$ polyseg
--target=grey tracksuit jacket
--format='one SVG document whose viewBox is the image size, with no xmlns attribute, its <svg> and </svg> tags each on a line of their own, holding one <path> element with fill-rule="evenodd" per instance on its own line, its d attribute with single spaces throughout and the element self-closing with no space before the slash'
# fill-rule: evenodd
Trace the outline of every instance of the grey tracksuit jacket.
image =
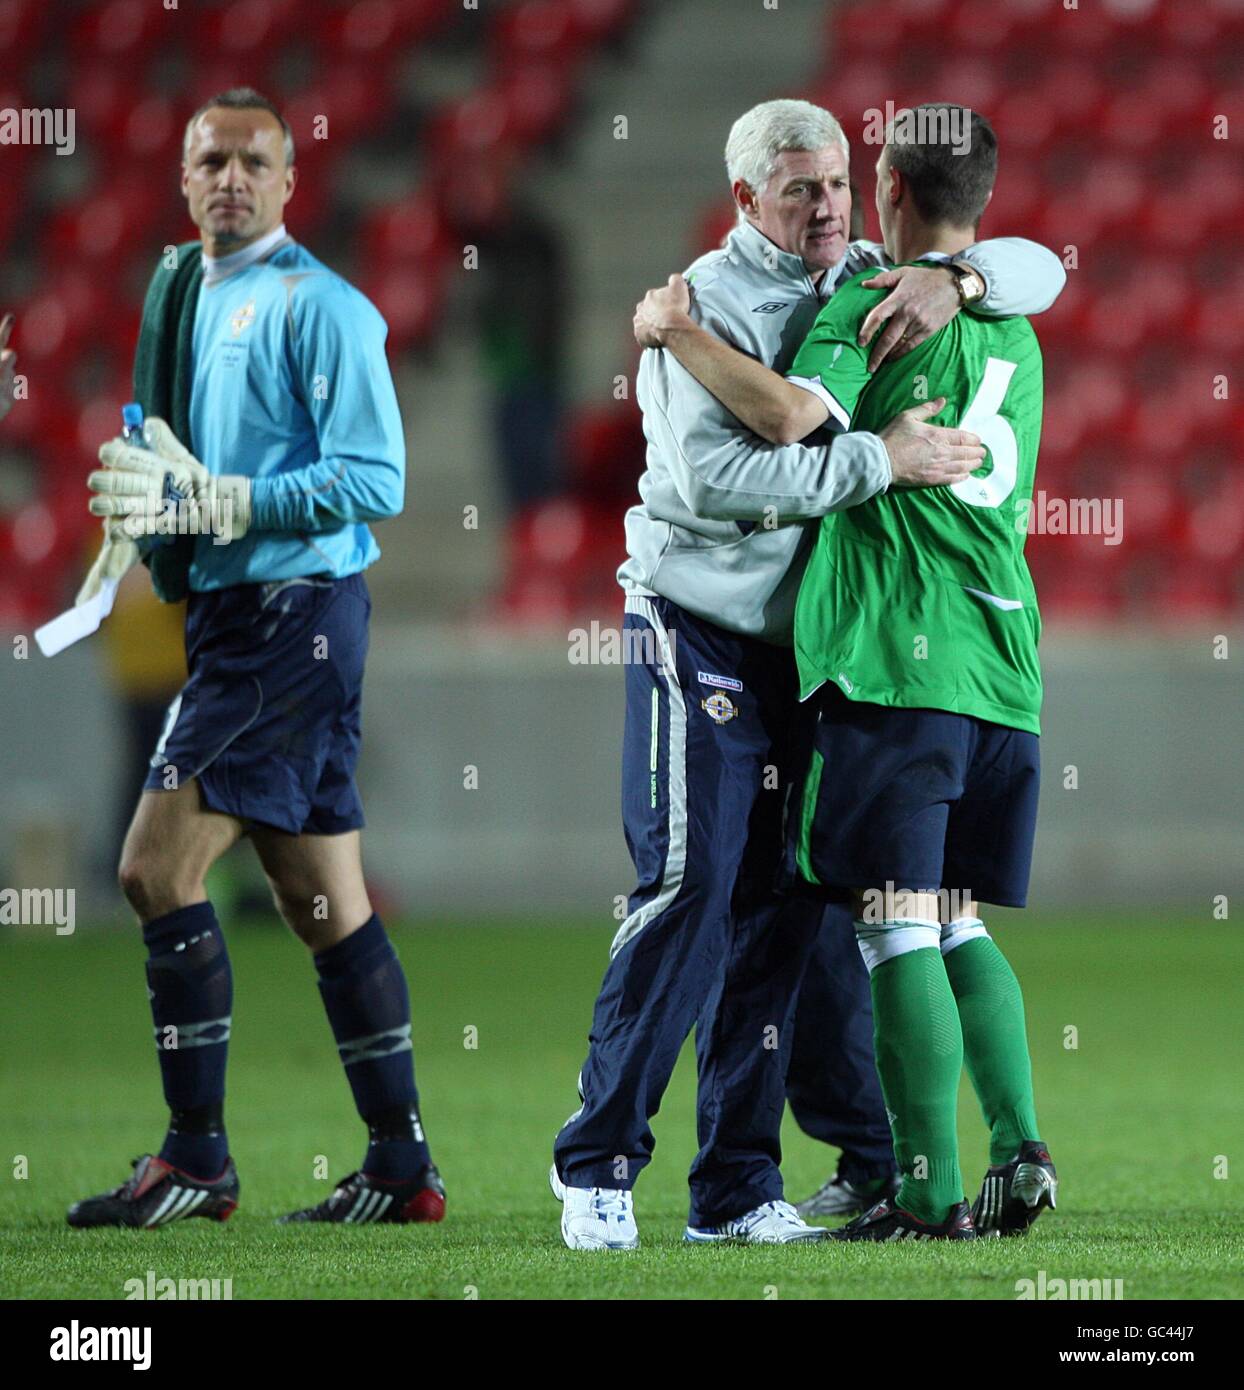
<svg viewBox="0 0 1244 1390">
<path fill-rule="evenodd" d="M 727 630 L 781 645 L 790 644 L 795 600 L 817 518 L 857 504 L 888 488 L 891 473 L 885 448 L 876 434 L 854 432 L 834 435 L 822 429 L 797 445 L 774 446 L 749 431 L 664 349 L 643 352 L 636 386 L 647 442 L 647 467 L 639 482 L 640 502 L 626 513 L 627 558 L 617 575 L 627 593 L 662 596 Z M 701 257 L 685 272 L 693 291 L 691 314 L 707 330 L 783 375 L 834 287 L 860 271 L 888 264 L 882 245 L 863 241 L 852 243 L 843 262 L 814 286 L 802 258 L 783 251 L 750 224 L 739 224 L 722 247 Z M 988 291 L 978 310 L 996 316 L 1040 313 L 1055 301 L 1065 282 L 1065 270 L 1054 253 L 1024 239 L 1002 238 L 979 243 L 962 255 L 984 277 Z"/>
</svg>

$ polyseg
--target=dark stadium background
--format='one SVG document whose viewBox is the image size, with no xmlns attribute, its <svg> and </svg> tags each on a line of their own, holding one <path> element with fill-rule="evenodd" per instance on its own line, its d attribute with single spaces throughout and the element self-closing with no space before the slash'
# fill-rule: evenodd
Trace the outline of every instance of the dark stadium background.
<svg viewBox="0 0 1244 1390">
<path fill-rule="evenodd" d="M 1000 138 L 1000 178 L 981 233 L 1042 240 L 1069 265 L 1066 293 L 1038 322 L 1048 390 L 1037 486 L 1050 499 L 1122 504 L 1123 538 L 1034 534 L 1028 549 L 1045 619 L 1045 775 L 1031 913 L 1002 915 L 1030 969 L 1039 1080 L 1075 1063 L 1059 1119 L 1084 1128 L 1082 1191 L 1107 1233 L 1114 1215 L 1169 1210 L 1173 1192 L 1211 1221 L 1232 1185 L 1209 1180 L 1214 1157 L 1240 1147 L 1240 1110 L 1224 1089 L 1244 1057 L 1228 996 L 1240 981 L 1242 695 L 1244 584 L 1244 412 L 1238 372 L 1244 341 L 1244 2 L 1235 0 L 1000 0 L 660 0 L 356 0 L 352 3 L 0 0 L 0 108 L 72 108 L 75 151 L 0 144 L 0 310 L 11 309 L 25 394 L 0 427 L 0 635 L 13 654 L 0 673 L 0 886 L 75 888 L 77 932 L 0 927 L 0 1012 L 7 1051 L 0 1156 L 45 1148 L 56 1178 L 0 1185 L 4 1213 L 33 1269 L 74 1181 L 90 1178 L 119 1127 L 140 1147 L 157 1119 L 135 936 L 111 881 L 117 836 L 142 772 L 127 739 L 143 737 L 177 679 L 177 628 L 133 579 L 113 629 L 48 662 L 27 643 L 33 628 L 69 604 L 97 540 L 83 485 L 98 446 L 120 423 L 145 282 L 162 247 L 193 236 L 176 183 L 186 116 L 212 92 L 246 82 L 279 102 L 294 128 L 300 181 L 286 219 L 291 232 L 368 294 L 383 312 L 410 447 L 407 513 L 380 527 L 363 767 L 368 875 L 402 945 L 428 1029 L 425 1087 L 464 1128 L 446 1141 L 464 1199 L 493 1200 L 478 1133 L 509 1129 L 522 1156 L 505 1178 L 542 1241 L 555 1229 L 537 1190 L 547 1140 L 566 1112 L 619 896 L 632 886 L 618 814 L 621 671 L 571 662 L 572 632 L 620 622 L 621 518 L 643 465 L 629 316 L 642 292 L 721 239 L 732 219 L 721 151 L 732 120 L 760 99 L 804 95 L 837 113 L 849 135 L 866 235 L 876 236 L 868 110 L 929 100 L 957 100 L 989 114 Z M 322 1028 L 298 952 L 279 933 L 242 847 L 219 866 L 211 890 L 239 935 L 239 1001 Z M 651 1188 L 675 1230 L 690 1121 L 685 1071 L 660 1117 L 665 1145 Z M 1181 1174 L 1165 1187 L 1127 1165 L 1158 1119 L 1145 1096 L 1165 1097 Z M 476 1015 L 495 1017 L 509 1048 L 477 1090 L 460 1039 Z M 322 1077 L 342 1110 L 325 1030 L 288 1064 Z M 287 1082 L 275 1064 L 245 1091 L 238 1104 L 262 1115 Z M 799 1181 L 819 1182 L 825 1156 L 792 1139 Z M 543 1011 L 539 1040 L 505 1020 L 528 1016 L 516 979 Z M 66 1286 L 90 1293 L 99 1269 L 64 1267 Z M 1068 1024 L 1090 1039 L 1093 1055 L 1063 1045 Z M 1174 1256 L 1164 1291 L 1188 1290 Z M 40 1101 L 77 1097 L 73 1119 Z M 244 993 L 248 954 L 266 973 Z"/>
</svg>

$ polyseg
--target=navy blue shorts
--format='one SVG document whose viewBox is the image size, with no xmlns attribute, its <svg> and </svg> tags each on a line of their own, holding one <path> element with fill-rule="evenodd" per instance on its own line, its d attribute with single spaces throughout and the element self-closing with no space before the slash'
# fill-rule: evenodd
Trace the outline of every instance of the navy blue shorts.
<svg viewBox="0 0 1244 1390">
<path fill-rule="evenodd" d="M 145 789 L 167 790 L 195 777 L 206 808 L 291 833 L 337 834 L 361 827 L 365 821 L 354 777 L 360 746 L 361 691 L 367 647 L 370 600 L 362 574 L 341 579 L 313 578 L 232 587 L 189 595 L 186 625 L 187 682 L 168 710 L 164 731 L 151 759 Z"/>
<path fill-rule="evenodd" d="M 975 900 L 1011 907 L 1025 906 L 1035 832 L 1039 786 L 1039 736 L 969 716 L 933 709 L 898 708 L 849 700 L 836 686 L 827 683 L 811 698 L 820 705 L 812 762 L 797 813 L 790 818 L 791 855 L 803 880 L 818 882 L 834 896 L 849 889 L 948 890 L 970 893 Z"/>
</svg>

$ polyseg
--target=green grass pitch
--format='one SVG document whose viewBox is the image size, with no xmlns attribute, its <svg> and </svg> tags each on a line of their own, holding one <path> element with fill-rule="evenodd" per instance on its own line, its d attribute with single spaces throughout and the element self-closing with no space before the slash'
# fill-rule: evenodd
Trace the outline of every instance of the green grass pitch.
<svg viewBox="0 0 1244 1390">
<path fill-rule="evenodd" d="M 271 923 L 227 928 L 234 965 L 235 1001 L 227 1118 L 242 1185 L 241 1208 L 225 1226 L 196 1220 L 156 1232 L 70 1232 L 63 1219 L 69 1201 L 120 1182 L 130 1158 L 159 1144 L 163 1121 L 137 931 L 9 932 L 0 941 L 0 1295 L 11 1298 L 121 1298 L 128 1278 L 232 1279 L 233 1298 L 1015 1298 L 1017 1279 L 1122 1279 L 1124 1299 L 1244 1297 L 1244 1136 L 1239 980 L 1244 977 L 1244 938 L 1227 922 L 993 913 L 992 921 L 1025 986 L 1040 1119 L 1062 1175 L 1061 1205 L 1023 1240 L 950 1246 L 757 1248 L 685 1247 L 686 1171 L 694 1152 L 693 1057 L 686 1049 L 655 1125 L 657 1153 L 636 1187 L 643 1249 L 615 1254 L 566 1251 L 546 1179 L 553 1133 L 575 1105 L 574 1086 L 610 931 L 576 924 L 422 922 L 393 931 L 414 994 L 416 1056 L 425 1122 L 448 1189 L 448 1219 L 440 1227 L 277 1228 L 276 1215 L 327 1195 L 330 1184 L 313 1176 L 320 1155 L 332 1180 L 357 1167 L 363 1142 L 304 949 Z M 784 1136 L 787 1195 L 799 1200 L 827 1177 L 834 1156 L 788 1122 Z M 984 1130 L 966 1080 L 960 1097 L 963 1167 L 971 1196 L 985 1164 Z"/>
</svg>

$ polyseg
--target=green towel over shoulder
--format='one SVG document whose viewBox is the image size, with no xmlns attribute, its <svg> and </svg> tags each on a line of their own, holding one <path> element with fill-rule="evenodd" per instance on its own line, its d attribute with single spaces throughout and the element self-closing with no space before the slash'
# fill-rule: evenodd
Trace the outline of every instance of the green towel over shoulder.
<svg viewBox="0 0 1244 1390">
<path fill-rule="evenodd" d="M 143 408 L 145 417 L 158 416 L 164 419 L 187 449 L 195 453 L 190 424 L 190 403 L 194 320 L 202 281 L 201 242 L 193 241 L 175 246 L 173 255 L 162 258 L 154 273 L 145 298 L 133 371 L 134 398 Z M 148 546 L 144 559 L 151 572 L 154 590 L 161 601 L 180 602 L 188 594 L 188 576 L 196 541 L 194 535 L 175 536 L 170 543 Z"/>
</svg>

